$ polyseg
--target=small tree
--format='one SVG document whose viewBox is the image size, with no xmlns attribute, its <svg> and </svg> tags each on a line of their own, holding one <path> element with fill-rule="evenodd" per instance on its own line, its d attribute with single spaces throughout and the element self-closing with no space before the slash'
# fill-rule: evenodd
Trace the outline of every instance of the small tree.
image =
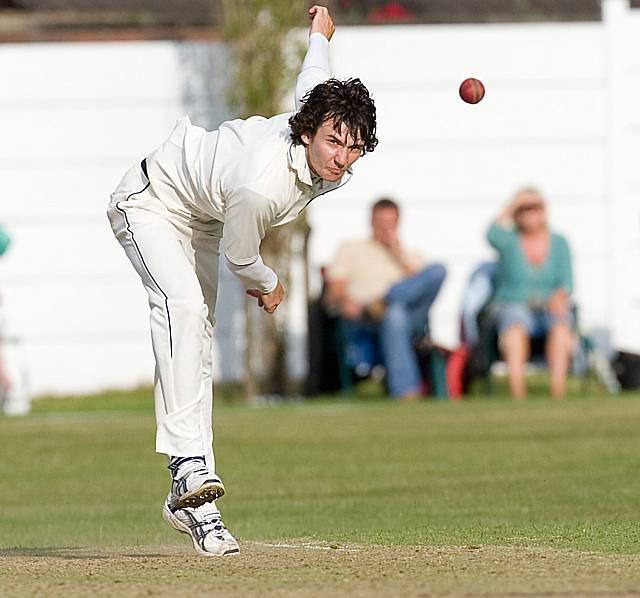
<svg viewBox="0 0 640 598">
<path fill-rule="evenodd" d="M 306 4 L 303 0 L 223 0 L 225 36 L 230 45 L 233 68 L 230 89 L 230 103 L 235 112 L 244 117 L 258 114 L 269 117 L 282 111 L 283 97 L 291 89 L 303 49 L 289 37 L 292 30 L 303 23 Z M 245 314 L 247 346 L 245 364 L 245 396 L 252 397 L 258 392 L 283 395 L 291 391 L 291 386 L 287 370 L 286 335 L 286 302 L 270 318 L 258 319 L 254 300 L 245 300 Z M 266 262 L 277 272 L 284 285 L 288 287 L 292 249 L 297 236 L 308 234 L 305 220 L 299 219 L 295 223 L 272 229 L 263 240 L 261 250 Z M 263 374 L 257 381 L 256 371 L 261 366 Z"/>
</svg>

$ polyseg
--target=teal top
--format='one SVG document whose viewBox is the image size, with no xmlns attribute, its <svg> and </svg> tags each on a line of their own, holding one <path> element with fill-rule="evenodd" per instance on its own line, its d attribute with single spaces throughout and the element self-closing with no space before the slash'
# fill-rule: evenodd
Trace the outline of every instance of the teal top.
<svg viewBox="0 0 640 598">
<path fill-rule="evenodd" d="M 549 250 L 544 262 L 539 265 L 534 265 L 529 262 L 524 254 L 517 230 L 505 228 L 494 222 L 487 232 L 487 240 L 495 248 L 499 255 L 496 287 L 494 300 L 510 303 L 540 303 L 547 300 L 556 289 L 562 288 L 570 294 L 573 289 L 573 281 L 570 251 L 566 240 L 562 235 L 551 233 Z"/>
<path fill-rule="evenodd" d="M 8 247 L 10 243 L 10 238 L 9 236 L 4 229 L 0 226 L 0 255 L 1 255 L 5 252 Z"/>
</svg>

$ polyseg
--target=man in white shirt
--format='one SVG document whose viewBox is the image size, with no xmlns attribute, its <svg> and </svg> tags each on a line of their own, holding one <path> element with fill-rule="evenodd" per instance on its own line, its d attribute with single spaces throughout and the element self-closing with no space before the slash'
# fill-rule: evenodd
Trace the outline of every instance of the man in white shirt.
<svg viewBox="0 0 640 598">
<path fill-rule="evenodd" d="M 427 266 L 423 257 L 417 252 L 407 250 L 400 242 L 398 232 L 400 207 L 390 198 L 383 198 L 374 203 L 371 214 L 372 235 L 370 239 L 346 242 L 341 246 L 335 259 L 327 271 L 327 300 L 344 318 L 345 332 L 353 348 L 360 349 L 358 339 L 375 338 L 380 347 L 385 368 L 388 390 L 392 396 L 401 400 L 413 400 L 421 394 L 421 378 L 414 343 L 426 335 L 429 309 L 435 300 L 446 275 L 445 267 L 439 263 Z"/>
<path fill-rule="evenodd" d="M 154 393 L 157 425 L 156 450 L 169 456 L 172 486 L 163 508 L 163 516 L 176 530 L 189 534 L 200 555 L 222 555 L 239 551 L 237 542 L 222 523 L 215 501 L 226 492 L 220 479 L 216 474 L 212 443 L 212 404 L 211 345 L 218 277 L 219 245 L 224 240 L 224 256 L 228 266 L 267 313 L 273 313 L 284 298 L 284 290 L 275 272 L 263 263 L 259 246 L 268 229 L 291 221 L 314 199 L 340 186 L 351 174 L 351 165 L 362 155 L 373 150 L 377 144 L 375 105 L 359 79 L 339 81 L 329 77 L 328 45 L 335 28 L 327 9 L 316 5 L 309 10 L 311 20 L 309 46 L 296 86 L 296 112 L 267 118 L 257 116 L 225 122 L 215 132 L 192 126 L 188 118 L 180 119 L 166 142 L 127 172 L 111 197 L 108 214 L 114 232 L 149 294 L 151 335 L 156 364 Z"/>
</svg>

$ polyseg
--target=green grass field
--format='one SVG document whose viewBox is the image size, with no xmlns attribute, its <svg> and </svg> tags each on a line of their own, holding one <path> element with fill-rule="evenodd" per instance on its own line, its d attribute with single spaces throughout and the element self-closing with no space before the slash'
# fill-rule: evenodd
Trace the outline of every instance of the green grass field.
<svg viewBox="0 0 640 598">
<path fill-rule="evenodd" d="M 357 550 L 370 556 L 383 548 L 390 554 L 408 554 L 412 551 L 490 551 L 489 561 L 511 563 L 506 570 L 517 573 L 523 549 L 545 555 L 573 555 L 562 568 L 582 561 L 574 555 L 594 554 L 614 564 L 603 569 L 605 584 L 584 587 L 590 591 L 640 592 L 640 577 L 628 576 L 640 563 L 640 528 L 638 521 L 640 501 L 640 395 L 625 395 L 614 398 L 573 398 L 559 403 L 539 397 L 520 404 L 502 398 L 403 405 L 377 399 L 336 399 L 258 407 L 220 403 L 215 410 L 217 466 L 229 492 L 219 504 L 229 529 L 248 547 L 242 553 L 249 559 L 252 549 L 263 561 L 277 562 L 263 552 L 273 545 Z M 3 459 L 0 493 L 0 554 L 10 570 L 30 558 L 35 564 L 72 554 L 102 553 L 116 557 L 127 551 L 168 551 L 192 562 L 190 544 L 166 526 L 158 514 L 169 480 L 164 457 L 153 453 L 154 427 L 150 392 L 144 390 L 86 398 L 36 401 L 33 414 L 24 418 L 0 418 L 0 449 Z M 546 581 L 566 592 L 576 588 L 554 583 L 553 573 Z M 432 591 L 450 592 L 457 588 L 445 583 Z M 418 591 L 405 580 L 404 594 Z M 66 590 L 83 586 L 75 577 Z M 275 575 L 272 590 L 282 590 Z M 347 593 L 358 595 L 357 583 Z M 514 592 L 532 589 L 515 585 Z"/>
</svg>

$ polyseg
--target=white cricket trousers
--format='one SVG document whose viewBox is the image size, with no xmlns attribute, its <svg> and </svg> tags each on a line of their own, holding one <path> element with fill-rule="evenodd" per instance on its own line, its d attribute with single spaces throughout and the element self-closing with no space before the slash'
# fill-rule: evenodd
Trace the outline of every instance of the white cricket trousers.
<svg viewBox="0 0 640 598">
<path fill-rule="evenodd" d="M 215 472 L 212 424 L 212 335 L 218 279 L 219 251 L 223 223 L 215 220 L 199 218 L 190 213 L 168 187 L 160 184 L 154 189 L 140 164 L 128 171 L 112 195 L 107 213 L 115 235 L 142 281 L 149 297 L 151 338 L 156 363 L 154 385 L 155 412 L 157 425 L 156 451 L 173 456 L 187 456 L 204 455 L 211 472 Z"/>
</svg>

